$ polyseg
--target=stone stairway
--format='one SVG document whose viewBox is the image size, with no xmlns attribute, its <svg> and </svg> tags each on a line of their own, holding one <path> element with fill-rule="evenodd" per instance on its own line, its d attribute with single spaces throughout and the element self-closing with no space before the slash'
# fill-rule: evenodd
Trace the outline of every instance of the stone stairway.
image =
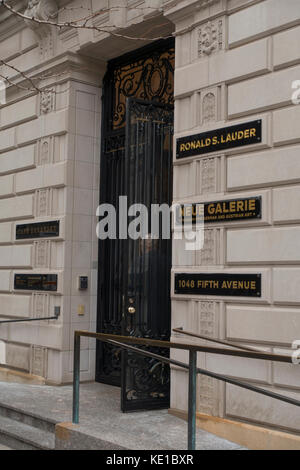
<svg viewBox="0 0 300 470">
<path fill-rule="evenodd" d="M 124 414 L 120 412 L 120 389 L 97 383 L 81 384 L 80 389 L 80 425 L 75 426 L 71 424 L 72 418 L 72 386 L 57 387 L 41 385 L 32 385 L 16 383 L 6 383 L 0 381 L 0 445 L 19 450 L 23 449 L 92 450 L 116 450 L 120 449 L 137 450 L 185 450 L 187 442 L 187 425 L 184 421 L 169 414 L 167 410 L 163 410 Z M 197 450 L 239 450 L 242 446 L 197 429 Z"/>
<path fill-rule="evenodd" d="M 54 450 L 55 446 L 55 423 L 53 420 L 39 417 L 27 412 L 0 403 L 0 445 L 6 446 L 15 450 Z"/>
</svg>

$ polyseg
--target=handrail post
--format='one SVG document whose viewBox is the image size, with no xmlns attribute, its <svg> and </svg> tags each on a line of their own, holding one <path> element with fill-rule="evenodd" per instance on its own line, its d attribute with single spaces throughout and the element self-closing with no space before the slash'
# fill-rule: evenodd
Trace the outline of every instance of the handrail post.
<svg viewBox="0 0 300 470">
<path fill-rule="evenodd" d="M 74 340 L 74 356 L 73 379 L 73 415 L 72 420 L 73 424 L 79 424 L 79 399 L 80 377 L 80 341 L 81 339 L 79 334 L 75 333 Z"/>
<path fill-rule="evenodd" d="M 197 351 L 193 350 L 189 350 L 189 381 L 188 404 L 188 450 L 196 450 L 196 391 L 197 369 Z"/>
</svg>

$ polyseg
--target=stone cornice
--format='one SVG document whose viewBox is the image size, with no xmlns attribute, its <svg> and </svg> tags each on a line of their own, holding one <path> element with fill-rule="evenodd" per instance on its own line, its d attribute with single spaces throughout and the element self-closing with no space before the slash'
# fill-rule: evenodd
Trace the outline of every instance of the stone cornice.
<svg viewBox="0 0 300 470">
<path fill-rule="evenodd" d="M 265 0 L 241 0 L 237 3 L 230 0 L 168 0 L 164 5 L 164 15 L 174 22 L 206 9 L 210 7 L 216 7 L 217 3 L 219 3 L 218 14 L 215 12 L 216 8 L 211 8 L 211 17 L 214 17 L 218 15 L 223 13 L 227 14 L 231 14 L 236 12 L 242 10 L 247 7 L 264 1 Z"/>
<path fill-rule="evenodd" d="M 0 10 L 0 37 L 2 41 L 11 36 L 23 30 L 26 26 L 23 20 L 15 15 L 14 15 L 4 8 L 2 7 Z M 17 2 L 13 5 L 16 10 L 24 10 L 25 2 L 21 1 L 22 2 Z"/>
<path fill-rule="evenodd" d="M 46 76 L 37 81 L 36 83 L 39 88 L 48 87 L 69 80 L 78 80 L 83 82 L 101 86 L 101 83 L 106 70 L 106 63 L 100 61 L 87 58 L 71 52 L 65 52 L 56 57 L 23 72 L 29 77 L 27 78 L 34 78 L 38 75 L 44 74 Z M 26 80 L 21 76 L 17 74 L 10 78 L 17 85 L 26 85 Z M 12 85 L 8 85 L 8 89 L 14 86 Z M 50 78 L 46 78 L 49 74 Z"/>
<path fill-rule="evenodd" d="M 175 21 L 180 18 L 187 16 L 195 12 L 209 7 L 218 2 L 223 0 L 171 0 L 164 5 L 164 15 L 170 19 L 171 21 Z"/>
<path fill-rule="evenodd" d="M 58 5 L 56 0 L 29 0 L 24 15 L 37 20 L 46 21 L 56 21 L 58 14 Z M 24 19 L 26 25 L 36 33 L 40 38 L 47 34 L 51 31 L 51 26 L 46 24 L 39 24 L 33 21 Z"/>
</svg>

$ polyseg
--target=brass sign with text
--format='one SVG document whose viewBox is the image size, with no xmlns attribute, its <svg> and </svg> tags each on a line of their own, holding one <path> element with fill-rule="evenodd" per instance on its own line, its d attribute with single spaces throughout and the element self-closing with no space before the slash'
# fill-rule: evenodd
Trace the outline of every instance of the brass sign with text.
<svg viewBox="0 0 300 470">
<path fill-rule="evenodd" d="M 43 238 L 51 238 L 59 236 L 60 226 L 60 221 L 47 221 L 43 222 L 28 224 L 16 225 L 16 240 L 28 239 Z"/>
<path fill-rule="evenodd" d="M 25 290 L 42 291 L 57 292 L 57 287 L 58 281 L 57 283 L 58 276 L 55 274 L 15 274 L 14 281 L 14 290 Z"/>
<path fill-rule="evenodd" d="M 218 151 L 231 149 L 239 147 L 262 143 L 262 121 L 259 120 L 254 121 L 233 126 L 223 128 L 177 139 L 177 147 L 176 158 L 180 159 Z"/>
<path fill-rule="evenodd" d="M 262 197 L 253 197 L 251 198 L 245 198 L 219 201 L 204 203 L 197 203 L 182 205 L 177 209 L 176 220 L 177 224 L 190 223 L 195 224 L 196 222 L 204 219 L 204 223 L 230 222 L 256 219 L 260 219 L 261 215 Z"/>
<path fill-rule="evenodd" d="M 215 274 L 205 273 L 183 273 L 181 274 L 175 273 L 175 295 L 202 295 L 211 296 L 254 297 L 256 298 L 261 297 L 261 274 L 227 274 L 219 273 Z"/>
</svg>

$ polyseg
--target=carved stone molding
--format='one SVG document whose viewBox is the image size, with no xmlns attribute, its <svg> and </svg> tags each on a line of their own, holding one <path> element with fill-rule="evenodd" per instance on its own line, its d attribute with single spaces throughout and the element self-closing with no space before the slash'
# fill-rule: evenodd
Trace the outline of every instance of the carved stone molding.
<svg viewBox="0 0 300 470">
<path fill-rule="evenodd" d="M 200 169 L 200 189 L 201 195 L 204 195 L 218 192 L 218 173 L 220 162 L 220 157 L 214 157 L 212 158 L 205 158 L 199 161 Z"/>
<path fill-rule="evenodd" d="M 49 33 L 42 37 L 40 37 L 40 50 L 41 58 L 45 60 L 52 57 L 54 53 L 54 38 L 52 32 L 50 31 Z"/>
<path fill-rule="evenodd" d="M 50 22 L 55 20 L 58 14 L 58 6 L 55 0 L 30 0 L 24 13 L 26 17 L 27 16 L 31 18 L 42 21 L 48 21 Z M 39 39 L 40 47 L 41 58 L 45 60 L 53 56 L 54 50 L 54 39 L 55 35 L 53 33 L 52 26 L 48 24 L 40 24 L 37 22 L 27 19 L 29 20 L 25 20 L 27 26 L 33 30 L 37 35 Z"/>
<path fill-rule="evenodd" d="M 43 241 L 38 241 L 34 242 L 34 267 L 37 268 L 50 268 L 50 258 L 51 242 L 47 240 L 41 240 Z"/>
<path fill-rule="evenodd" d="M 50 138 L 44 138 L 39 141 L 38 152 L 38 164 L 41 165 L 49 164 L 50 162 Z"/>
<path fill-rule="evenodd" d="M 157 13 L 158 12 L 163 10 L 163 0 L 145 0 L 145 6 L 144 13 L 144 17 L 150 17 L 156 15 Z"/>
<path fill-rule="evenodd" d="M 221 103 L 224 98 L 222 94 L 222 88 L 219 86 L 216 87 L 208 88 L 201 93 L 201 125 L 209 124 L 210 123 L 219 121 L 221 118 L 222 108 Z"/>
<path fill-rule="evenodd" d="M 199 310 L 200 330 L 200 334 L 210 337 L 214 337 L 216 334 L 216 306 L 217 306 L 216 302 L 199 302 L 198 305 Z"/>
<path fill-rule="evenodd" d="M 50 216 L 51 214 L 52 191 L 49 187 L 48 188 L 46 189 L 37 190 L 35 196 L 35 213 L 36 217 L 41 217 Z"/>
<path fill-rule="evenodd" d="M 34 375 L 42 377 L 46 377 L 47 373 L 48 350 L 44 347 L 33 345 L 30 348 L 30 373 Z"/>
<path fill-rule="evenodd" d="M 218 19 L 214 21 L 209 21 L 203 25 L 200 26 L 198 30 L 198 56 L 201 57 L 209 56 L 224 49 L 224 39 L 225 35 L 224 28 L 224 19 Z"/>
<path fill-rule="evenodd" d="M 49 89 L 42 92 L 41 91 L 40 98 L 40 113 L 42 114 L 46 114 L 54 110 L 54 104 L 55 96 L 54 89 Z"/>
<path fill-rule="evenodd" d="M 201 413 L 214 416 L 216 412 L 216 381 L 209 377 L 201 376 L 199 380 L 200 381 L 199 386 L 199 406 L 198 411 Z"/>
<path fill-rule="evenodd" d="M 203 249 L 198 252 L 197 257 L 197 263 L 200 266 L 214 266 L 220 264 L 219 259 L 219 253 L 220 233 L 220 229 L 206 229 L 204 232 L 204 244 Z"/>
<path fill-rule="evenodd" d="M 218 410 L 218 382 L 211 378 L 203 376 L 199 377 L 198 387 L 199 399 L 198 411 L 205 414 L 212 415 L 216 415 Z M 218 337 L 219 302 L 210 301 L 203 301 L 198 303 L 199 327 L 200 334 L 210 337 Z"/>
<path fill-rule="evenodd" d="M 27 7 L 24 14 L 28 17 L 43 21 L 53 21 L 57 17 L 58 13 L 58 6 L 56 0 L 29 0 Z M 34 28 L 39 28 L 38 23 L 28 20 L 26 20 L 27 25 Z M 43 26 L 48 26 L 46 25 L 40 25 Z"/>
<path fill-rule="evenodd" d="M 204 96 L 203 101 L 203 107 L 202 111 L 203 119 L 203 124 L 209 122 L 215 121 L 216 119 L 216 97 L 214 93 L 210 92 Z"/>
<path fill-rule="evenodd" d="M 49 316 L 49 294 L 39 293 L 33 293 L 32 296 L 33 296 L 33 300 L 32 305 L 33 305 L 32 312 L 32 318 L 40 318 Z"/>
<path fill-rule="evenodd" d="M 177 19 L 172 16 L 180 17 L 196 10 L 199 11 L 215 4 L 221 0 L 202 0 L 187 2 L 183 8 L 182 4 L 177 0 L 169 0 L 164 6 L 164 15 L 172 20 L 173 19 Z"/>
</svg>

